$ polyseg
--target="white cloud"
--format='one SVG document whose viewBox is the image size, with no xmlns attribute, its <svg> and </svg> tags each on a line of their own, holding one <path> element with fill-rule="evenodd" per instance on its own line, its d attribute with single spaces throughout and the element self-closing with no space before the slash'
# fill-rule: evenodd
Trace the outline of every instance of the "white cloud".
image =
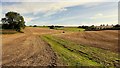
<svg viewBox="0 0 120 68">
<path fill-rule="evenodd" d="M 59 11 L 63 11 L 67 10 L 66 7 L 76 6 L 79 5 L 83 5 L 87 7 L 95 6 L 99 4 L 100 3 L 99 2 L 108 1 L 106 0 L 84 0 L 82 1 L 78 0 L 74 0 L 74 2 L 73 2 L 69 0 L 16 0 L 17 1 L 19 2 L 23 2 L 19 4 L 8 5 L 10 6 L 6 5 L 1 6 L 4 8 L 2 9 L 7 11 L 5 12 L 11 11 L 15 11 L 21 13 L 31 13 L 36 14 L 40 12 L 43 13 L 45 13 L 44 17 L 45 15 L 45 17 L 48 16 L 52 15 L 58 12 Z M 6 2 L 12 1 L 12 0 L 3 0 Z M 99 3 L 96 3 L 88 4 L 92 2 L 98 2 Z M 15 1 L 15 0 L 13 0 L 13 2 L 15 2 Z M 41 2 L 44 1 L 46 2 Z M 49 2 L 50 1 L 52 2 Z"/>
<path fill-rule="evenodd" d="M 23 2 L 19 4 L 15 4 L 11 5 L 7 6 L 9 5 L 3 5 L 3 10 L 6 10 L 6 12 L 11 11 L 15 11 L 21 13 L 21 14 L 26 13 L 31 13 L 36 14 L 40 12 L 40 13 L 44 13 L 45 15 L 44 14 L 45 17 L 58 13 L 56 12 L 66 11 L 67 10 L 66 7 L 68 7 L 80 5 L 88 5 L 88 2 L 81 1 L 83 2 L 37 2 L 39 3 L 35 2 Z M 93 6 L 95 5 L 90 5 Z"/>
<path fill-rule="evenodd" d="M 87 7 L 95 6 L 98 5 L 99 2 L 97 2 L 97 0 L 94 0 L 91 2 L 95 1 L 98 3 L 96 4 L 95 2 L 93 6 L 93 4 L 88 4 L 91 3 L 87 0 L 83 0 L 85 1 L 71 2 L 23 2 L 19 4 L 8 5 L 4 5 L 2 6 L 3 10 L 6 10 L 6 12 L 11 11 L 17 11 L 19 13 L 23 14 L 28 13 L 32 13 L 36 15 L 36 14 L 40 12 L 41 13 L 45 14 L 44 17 L 47 17 L 57 13 L 57 12 L 66 11 L 67 11 L 67 8 L 65 7 L 70 7 L 79 5 L 83 5 Z M 105 13 L 105 15 L 101 13 L 99 13 L 97 14 L 92 16 L 89 18 L 93 20 L 94 19 L 109 18 L 117 17 L 117 15 L 106 15 Z M 72 16 L 64 18 L 63 16 L 61 19 L 57 20 L 59 19 L 56 20 L 60 21 L 69 20 L 74 19 L 82 17 L 78 15 L 76 16 Z M 35 16 L 31 17 L 25 17 L 25 21 L 27 22 L 31 22 L 33 20 L 39 18 L 37 17 L 33 17 Z M 104 0 L 100 0 L 98 1 L 103 1 Z M 86 23 L 86 24 L 90 24 L 88 23 L 90 22 Z M 33 0 L 35 1 L 37 0 Z M 74 22 L 73 24 L 75 24 Z"/>
<path fill-rule="evenodd" d="M 48 16 L 58 13 L 56 12 L 66 11 L 68 9 L 62 8 L 58 10 L 56 10 L 48 11 L 44 16 L 44 17 L 48 17 Z"/>
<path fill-rule="evenodd" d="M 73 20 L 78 18 L 82 18 L 82 16 L 71 16 L 69 17 L 64 17 L 60 19 L 54 20 L 57 21 L 62 21 L 69 20 Z"/>
<path fill-rule="evenodd" d="M 119 16 L 117 15 L 104 15 L 101 13 L 99 13 L 95 15 L 89 18 L 92 19 L 98 19 L 111 18 L 117 18 Z"/>
<path fill-rule="evenodd" d="M 5 12 L 11 11 L 15 11 L 21 13 L 31 13 L 36 14 L 40 12 L 43 13 L 45 13 L 44 17 L 45 16 L 49 16 L 58 12 L 59 11 L 63 11 L 67 10 L 66 7 L 68 7 L 80 5 L 91 6 L 94 6 L 100 3 L 99 2 L 100 1 L 105 1 L 103 0 L 90 0 L 92 1 L 88 0 L 79 1 L 81 0 L 79 0 L 75 2 L 63 2 L 63 0 L 62 1 L 58 0 L 54 2 L 36 2 L 36 1 L 38 1 L 39 0 L 34 0 L 35 2 L 28 2 L 27 1 L 31 1 L 32 0 L 25 0 L 25 1 L 27 2 L 25 2 L 24 1 L 24 0 L 23 0 L 21 2 L 23 3 L 10 5 L 8 6 L 9 5 L 5 5 L 1 6 L 4 8 L 2 9 L 7 11 Z M 91 4 L 88 4 L 91 2 L 97 2 L 99 3 L 94 4 L 96 3 L 93 4 L 95 5 Z M 45 0 L 47 1 L 49 0 Z"/>
<path fill-rule="evenodd" d="M 95 16 L 103 16 L 103 14 L 101 13 L 99 13 Z"/>
<path fill-rule="evenodd" d="M 38 19 L 40 17 L 27 17 L 25 16 L 24 18 L 25 22 L 30 22 L 35 19 Z"/>
<path fill-rule="evenodd" d="M 25 2 L 24 3 L 9 5 L 10 6 L 6 5 L 1 6 L 4 8 L 2 9 L 7 11 L 5 12 L 11 11 L 15 11 L 21 13 L 31 13 L 35 14 L 39 12 L 44 13 L 46 13 L 45 17 L 46 16 L 47 16 L 57 13 L 59 11 L 63 11 L 68 10 L 64 7 L 69 7 L 78 5 L 87 4 L 84 2 L 39 2 L 41 3 L 32 2 L 34 3 L 30 2 Z"/>
</svg>

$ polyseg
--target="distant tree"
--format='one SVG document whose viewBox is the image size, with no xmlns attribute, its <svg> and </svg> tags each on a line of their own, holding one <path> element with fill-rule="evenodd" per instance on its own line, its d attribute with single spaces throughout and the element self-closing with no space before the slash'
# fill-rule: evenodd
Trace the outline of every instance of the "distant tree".
<svg viewBox="0 0 120 68">
<path fill-rule="evenodd" d="M 54 26 L 53 25 L 48 27 L 51 29 L 54 29 Z"/>
<path fill-rule="evenodd" d="M 37 25 L 32 26 L 35 27 L 37 27 Z"/>
<path fill-rule="evenodd" d="M 110 26 L 115 26 L 113 24 Z"/>
<path fill-rule="evenodd" d="M 56 28 L 61 28 L 65 26 L 63 26 L 53 26 Z"/>
<path fill-rule="evenodd" d="M 82 28 L 84 29 L 88 29 L 90 27 L 86 26 L 83 25 Z"/>
<path fill-rule="evenodd" d="M 102 25 L 105 26 L 105 24 Z"/>
<path fill-rule="evenodd" d="M 22 31 L 20 30 L 25 28 L 25 22 L 23 16 L 22 17 L 19 13 L 15 12 L 9 12 L 5 14 L 5 18 L 3 18 L 1 19 L 2 23 L 2 27 L 5 29 L 14 29 L 19 32 Z M 6 28 L 6 26 L 7 26 L 7 27 Z"/>
<path fill-rule="evenodd" d="M 108 24 L 105 26 L 110 26 Z"/>
<path fill-rule="evenodd" d="M 94 25 L 90 26 L 93 27 L 94 27 Z"/>
<path fill-rule="evenodd" d="M 78 28 L 82 28 L 82 26 L 78 26 Z"/>
<path fill-rule="evenodd" d="M 120 27 L 119 23 L 118 25 L 117 23 L 114 27 Z"/>
<path fill-rule="evenodd" d="M 102 24 L 99 26 L 104 26 Z"/>
<path fill-rule="evenodd" d="M 92 30 L 96 30 L 95 26 L 93 25 L 89 28 Z"/>
</svg>

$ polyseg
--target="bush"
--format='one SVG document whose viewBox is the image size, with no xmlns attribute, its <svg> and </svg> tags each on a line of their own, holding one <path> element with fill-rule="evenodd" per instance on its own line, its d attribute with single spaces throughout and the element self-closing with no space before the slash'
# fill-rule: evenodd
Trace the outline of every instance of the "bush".
<svg viewBox="0 0 120 68">
<path fill-rule="evenodd" d="M 32 26 L 35 27 L 37 27 L 37 25 Z"/>
<path fill-rule="evenodd" d="M 51 29 L 54 29 L 55 28 L 52 24 L 52 26 L 47 26 Z"/>
</svg>

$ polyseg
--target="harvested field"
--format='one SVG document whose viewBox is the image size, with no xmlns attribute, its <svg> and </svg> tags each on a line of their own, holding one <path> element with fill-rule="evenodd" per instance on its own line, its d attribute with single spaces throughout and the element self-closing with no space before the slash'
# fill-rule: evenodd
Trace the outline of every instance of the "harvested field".
<svg viewBox="0 0 120 68">
<path fill-rule="evenodd" d="M 2 35 L 2 46 L 3 44 L 2 48 L 3 52 L 2 50 L 2 65 L 7 66 L 12 66 L 10 65 L 15 66 L 47 66 L 56 65 L 55 62 L 55 58 L 56 58 L 55 54 L 49 45 L 40 38 L 41 35 L 44 34 L 55 33 L 59 33 L 59 31 L 55 32 L 57 31 L 52 31 L 47 29 L 41 28 L 26 28 L 25 31 L 25 33 L 9 34 Z"/>
<path fill-rule="evenodd" d="M 118 51 L 118 36 L 119 34 L 120 36 L 120 32 L 118 35 L 118 31 L 117 30 L 111 31 L 113 30 L 108 30 L 104 31 L 90 31 L 82 32 L 70 33 L 55 35 L 58 37 L 68 40 L 75 42 L 79 44 L 87 45 L 100 48 L 107 50 L 113 51 L 116 52 Z"/>
<path fill-rule="evenodd" d="M 120 59 L 118 57 L 118 53 L 116 53 L 118 48 L 118 31 L 89 31 L 83 32 L 85 31 L 77 32 L 67 32 L 63 33 L 63 30 L 54 30 L 46 28 L 31 27 L 27 27 L 26 29 L 25 27 L 24 33 L 6 34 L 2 34 L 2 65 L 5 66 L 90 66 L 105 67 L 109 66 L 111 67 L 115 67 L 119 66 Z"/>
<path fill-rule="evenodd" d="M 58 55 L 62 58 L 63 62 L 69 66 L 73 65 L 74 66 L 96 66 L 103 67 L 101 66 L 105 67 L 103 66 L 108 67 L 106 66 L 114 67 L 118 66 L 120 61 L 119 61 L 120 59 L 118 57 L 118 53 L 113 52 L 106 50 L 105 50 L 98 48 L 84 45 L 78 44 L 74 42 L 69 41 L 67 40 L 52 36 L 48 35 L 46 35 L 45 37 L 44 35 L 44 40 L 46 40 L 51 46 L 55 52 L 57 52 Z"/>
</svg>

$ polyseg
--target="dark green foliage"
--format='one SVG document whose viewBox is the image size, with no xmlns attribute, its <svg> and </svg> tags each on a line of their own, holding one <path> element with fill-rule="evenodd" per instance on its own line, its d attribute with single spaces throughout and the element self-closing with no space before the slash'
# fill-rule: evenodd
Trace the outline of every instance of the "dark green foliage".
<svg viewBox="0 0 120 68">
<path fill-rule="evenodd" d="M 83 28 L 87 31 L 93 31 L 106 30 L 120 30 L 120 25 L 119 24 L 113 25 L 111 26 L 114 26 L 110 28 L 106 28 L 109 26 L 107 23 L 106 27 L 104 24 L 99 26 L 101 27 L 99 28 L 98 28 L 95 26 L 94 25 L 90 26 L 83 26 L 85 25 L 81 26 L 78 26 L 78 28 Z M 102 29 L 102 27 L 103 27 L 103 28 Z"/>
<path fill-rule="evenodd" d="M 77 28 L 82 28 L 86 30 L 87 31 L 95 30 L 96 29 L 94 25 L 90 26 L 86 26 L 82 25 L 84 26 L 80 26 Z"/>
<path fill-rule="evenodd" d="M 53 26 L 47 26 L 51 29 L 54 29 L 56 27 L 52 25 Z"/>
<path fill-rule="evenodd" d="M 120 25 L 118 24 L 115 25 L 111 28 L 105 28 L 102 30 L 120 30 Z"/>
<path fill-rule="evenodd" d="M 82 25 L 84 26 L 78 26 L 78 28 L 81 28 L 86 29 L 90 27 L 86 26 Z"/>
<path fill-rule="evenodd" d="M 53 26 L 47 26 L 51 29 L 54 29 L 57 28 L 55 29 L 59 28 L 63 28 L 65 26 L 57 26 L 51 25 Z"/>
<path fill-rule="evenodd" d="M 9 12 L 5 14 L 5 18 L 3 18 L 1 19 L 2 23 L 2 28 L 5 29 L 14 29 L 19 32 L 22 31 L 20 30 L 25 28 L 25 22 L 23 16 L 22 17 L 19 13 L 15 12 Z"/>
<path fill-rule="evenodd" d="M 116 27 L 120 27 L 120 25 L 118 24 L 114 26 L 114 27 L 118 28 Z"/>
<path fill-rule="evenodd" d="M 63 28 L 65 26 L 55 26 L 55 28 Z"/>
<path fill-rule="evenodd" d="M 35 27 L 37 27 L 37 25 L 32 26 Z"/>
</svg>

